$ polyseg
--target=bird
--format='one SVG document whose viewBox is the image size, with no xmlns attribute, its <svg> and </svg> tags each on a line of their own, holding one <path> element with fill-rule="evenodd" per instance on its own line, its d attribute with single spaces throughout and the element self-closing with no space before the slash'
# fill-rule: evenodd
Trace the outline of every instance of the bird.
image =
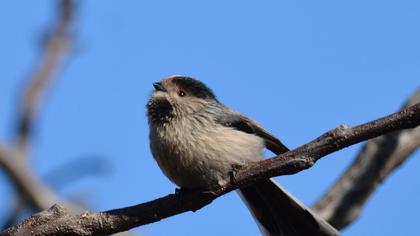
<svg viewBox="0 0 420 236">
<path fill-rule="evenodd" d="M 171 181 L 182 189 L 191 190 L 206 190 L 217 185 L 223 186 L 231 180 L 232 174 L 238 167 L 263 160 L 263 152 L 266 148 L 277 155 L 290 151 L 283 143 L 255 121 L 219 102 L 214 93 L 206 84 L 194 78 L 183 75 L 171 75 L 158 82 L 153 83 L 154 90 L 151 94 L 146 106 L 149 129 L 150 148 L 153 156 L 161 170 Z M 253 216 L 262 234 L 272 236 L 333 236 L 341 234 L 335 228 L 307 207 L 272 179 L 266 179 L 247 187 L 241 188 L 237 191 Z"/>
</svg>

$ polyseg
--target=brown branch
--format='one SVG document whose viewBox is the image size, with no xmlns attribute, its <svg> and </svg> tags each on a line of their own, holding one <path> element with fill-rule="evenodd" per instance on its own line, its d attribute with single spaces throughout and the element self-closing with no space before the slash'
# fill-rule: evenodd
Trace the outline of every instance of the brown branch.
<svg viewBox="0 0 420 236">
<path fill-rule="evenodd" d="M 364 146 L 359 154 L 347 170 L 341 176 L 337 181 L 320 199 L 314 206 L 314 210 L 334 226 L 339 229 L 344 228 L 355 220 L 360 214 L 365 204 L 371 195 L 386 177 L 406 160 L 420 145 L 420 127 L 412 129 L 402 130 L 384 135 L 368 141 Z M 404 108 L 420 102 L 420 88 L 408 101 Z"/>
<path fill-rule="evenodd" d="M 46 39 L 44 51 L 37 69 L 30 79 L 22 96 L 22 102 L 18 119 L 17 142 L 15 146 L 8 147 L 0 145 L 0 165 L 6 173 L 17 190 L 21 203 L 36 211 L 48 209 L 54 203 L 60 202 L 58 196 L 39 180 L 35 178 L 29 166 L 29 162 L 25 160 L 28 155 L 29 140 L 33 124 L 33 120 L 41 104 L 43 95 L 47 92 L 49 85 L 56 76 L 55 74 L 63 63 L 71 45 L 73 39 L 70 34 L 72 24 L 74 20 L 74 2 L 71 0 L 61 0 L 58 4 L 58 17 Z M 81 208 L 69 203 L 61 203 L 72 209 L 74 212 L 81 211 Z"/>
<path fill-rule="evenodd" d="M 22 102 L 18 119 L 17 141 L 16 146 L 12 147 L 0 146 L 0 165 L 8 175 L 16 188 L 23 204 L 37 211 L 46 209 L 58 201 L 58 197 L 45 185 L 40 181 L 35 178 L 30 169 L 28 161 L 24 159 L 29 155 L 28 150 L 30 134 L 33 124 L 33 120 L 40 105 L 42 96 L 46 91 L 67 53 L 72 40 L 70 36 L 71 25 L 74 17 L 74 6 L 72 0 L 60 0 L 58 8 L 58 18 L 47 38 L 44 51 L 37 70 L 32 77 L 23 95 Z"/>
<path fill-rule="evenodd" d="M 54 192 L 46 185 L 35 177 L 30 168 L 27 161 L 22 161 L 21 153 L 15 149 L 9 149 L 0 145 L 0 166 L 6 173 L 12 183 L 20 194 L 21 204 L 27 205 L 31 210 L 40 211 L 47 209 L 52 205 L 56 203 L 59 203 L 68 208 L 71 213 L 79 213 L 85 211 L 82 207 L 67 201 L 61 200 L 58 195 Z"/>
<path fill-rule="evenodd" d="M 35 177 L 30 168 L 27 159 L 30 150 L 30 140 L 36 116 L 43 102 L 43 98 L 48 91 L 59 70 L 63 65 L 69 53 L 73 40 L 71 33 L 75 15 L 75 0 L 61 0 L 53 3 L 58 4 L 57 8 L 58 14 L 57 20 L 53 22 L 51 29 L 46 36 L 41 57 L 35 71 L 26 85 L 22 94 L 21 103 L 18 109 L 18 120 L 16 132 L 16 146 L 10 147 L 0 146 L 0 165 L 5 171 L 17 190 L 20 203 L 32 210 L 39 211 L 47 209 L 53 204 L 59 202 L 71 210 L 72 213 L 80 213 L 82 208 L 72 203 L 60 201 L 58 196 L 46 185 Z M 10 218 L 15 217 L 12 214 Z"/>
<path fill-rule="evenodd" d="M 41 210 L 47 209 L 54 203 L 60 202 L 58 196 L 39 180 L 36 179 L 33 174 L 26 161 L 21 161 L 20 152 L 16 150 L 12 150 L 7 148 L 3 146 L 0 146 L 0 166 L 10 178 L 13 184 L 17 189 L 21 196 L 22 200 L 32 208 L 38 211 Z M 81 211 L 79 207 L 73 206 L 69 203 L 65 203 L 66 206 L 71 208 L 75 211 Z"/>
<path fill-rule="evenodd" d="M 41 104 L 42 96 L 47 92 L 48 86 L 56 76 L 55 75 L 67 54 L 72 41 L 70 34 L 72 24 L 74 16 L 74 4 L 72 0 L 60 0 L 58 7 L 58 17 L 46 39 L 44 52 L 37 69 L 29 81 L 26 89 L 22 95 L 23 96 L 18 119 L 17 142 L 16 147 L 12 147 L 8 148 L 0 146 L 0 164 L 5 170 L 8 175 L 17 188 L 20 196 L 24 202 L 27 201 L 29 207 L 33 208 L 38 211 L 49 208 L 52 202 L 57 202 L 57 196 L 46 186 L 34 178 L 25 159 L 28 155 L 29 139 L 33 124 L 33 119 Z"/>
<path fill-rule="evenodd" d="M 420 123 L 420 102 L 400 112 L 385 117 L 353 128 L 343 125 L 319 137 L 313 141 L 298 148 L 273 158 L 241 168 L 230 183 L 222 187 L 215 187 L 207 192 L 183 192 L 176 194 L 171 194 L 165 197 L 134 206 L 97 213 L 88 212 L 78 215 L 68 213 L 62 206 L 55 205 L 48 210 L 34 215 L 15 226 L 3 231 L 0 235 L 96 235 L 111 234 L 142 225 L 155 222 L 168 217 L 188 211 L 195 211 L 208 204 L 217 197 L 227 193 L 239 187 L 244 187 L 264 179 L 275 176 L 293 174 L 311 167 L 314 163 L 322 157 L 356 143 L 398 130 L 417 127 Z"/>
<path fill-rule="evenodd" d="M 29 140 L 33 124 L 33 120 L 41 104 L 42 97 L 46 93 L 49 86 L 54 78 L 56 73 L 62 64 L 69 50 L 72 40 L 70 32 L 74 14 L 74 4 L 72 0 L 61 0 L 59 6 L 58 5 L 59 16 L 56 24 L 48 35 L 46 40 L 44 52 L 37 69 L 28 84 L 23 94 L 22 103 L 20 109 L 20 115 L 18 123 L 17 136 L 17 144 L 19 149 L 27 155 L 27 151 L 29 144 Z"/>
</svg>

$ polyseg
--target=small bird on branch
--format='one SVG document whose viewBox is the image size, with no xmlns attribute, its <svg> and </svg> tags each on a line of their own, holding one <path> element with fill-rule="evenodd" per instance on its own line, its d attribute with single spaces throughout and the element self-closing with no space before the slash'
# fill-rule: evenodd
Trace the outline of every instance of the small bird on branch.
<svg viewBox="0 0 420 236">
<path fill-rule="evenodd" d="M 153 84 L 155 90 L 152 94 L 147 104 L 147 112 L 150 128 L 150 143 L 152 154 L 165 175 L 182 189 L 193 190 L 207 190 L 216 185 L 224 186 L 233 177 L 236 169 L 248 163 L 261 161 L 265 147 L 277 155 L 290 150 L 271 134 L 254 121 L 220 103 L 212 91 L 202 82 L 186 76 L 174 75 Z M 263 234 L 268 235 L 291 236 L 324 236 L 341 235 L 338 231 L 300 202 L 272 179 L 268 179 L 238 190 L 238 192 L 250 210 Z"/>
</svg>

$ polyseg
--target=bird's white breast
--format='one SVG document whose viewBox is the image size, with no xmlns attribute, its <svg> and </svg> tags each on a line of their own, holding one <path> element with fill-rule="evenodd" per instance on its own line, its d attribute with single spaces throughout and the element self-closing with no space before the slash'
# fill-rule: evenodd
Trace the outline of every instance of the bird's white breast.
<svg viewBox="0 0 420 236">
<path fill-rule="evenodd" d="M 191 116 L 186 118 L 174 120 L 159 127 L 152 128 L 150 135 L 152 152 L 154 157 L 162 170 L 168 178 L 179 186 L 187 188 L 207 188 L 216 184 L 223 184 L 229 180 L 230 172 L 236 167 L 249 162 L 261 160 L 264 147 L 264 141 L 260 137 L 204 120 L 200 120 L 200 117 Z"/>
</svg>

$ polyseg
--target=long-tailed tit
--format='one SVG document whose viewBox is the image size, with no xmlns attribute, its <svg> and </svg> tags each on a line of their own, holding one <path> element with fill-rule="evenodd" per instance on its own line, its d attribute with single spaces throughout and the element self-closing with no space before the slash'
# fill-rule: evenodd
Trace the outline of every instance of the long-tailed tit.
<svg viewBox="0 0 420 236">
<path fill-rule="evenodd" d="M 262 159 L 264 147 L 276 154 L 280 154 L 288 151 L 287 147 L 283 145 L 280 141 L 254 121 L 220 103 L 216 98 L 214 94 L 204 83 L 189 77 L 175 75 L 153 84 L 155 90 L 152 94 L 147 104 L 147 112 L 150 128 L 150 142 L 152 153 L 160 168 L 169 179 L 181 188 L 190 189 L 207 189 L 217 184 L 222 185 L 229 181 L 233 170 L 250 162 L 256 162 Z M 300 236 L 339 235 L 339 232 L 301 203 L 273 180 L 267 179 L 248 187 L 239 189 L 238 191 L 256 220 L 260 229 L 265 235 Z"/>
</svg>

